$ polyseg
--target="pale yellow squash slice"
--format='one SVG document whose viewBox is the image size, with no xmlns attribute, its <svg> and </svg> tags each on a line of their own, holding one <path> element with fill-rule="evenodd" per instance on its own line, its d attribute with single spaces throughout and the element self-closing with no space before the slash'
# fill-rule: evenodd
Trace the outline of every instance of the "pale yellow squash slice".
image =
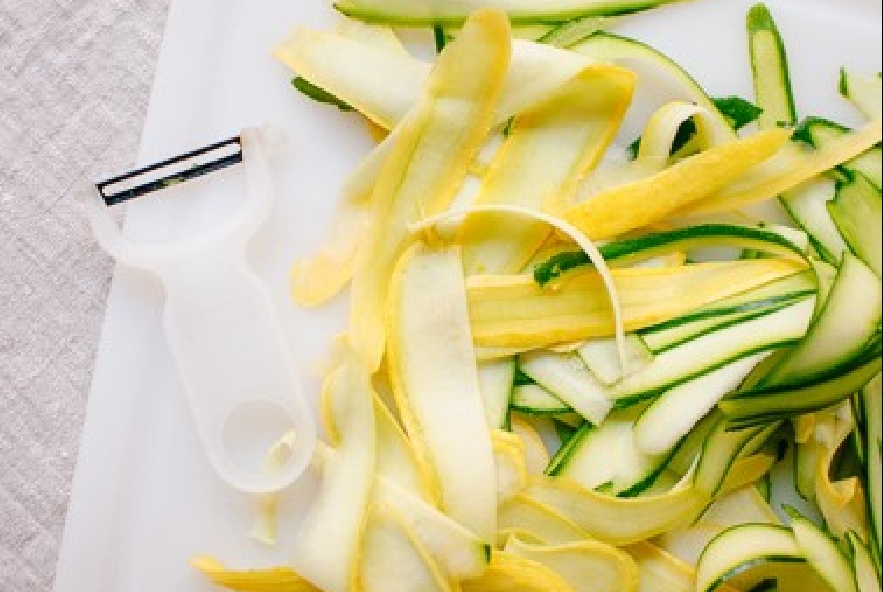
<svg viewBox="0 0 883 592">
<path fill-rule="evenodd" d="M 856 157 L 881 141 L 881 119 L 875 119 L 859 129 L 836 138 L 820 149 L 811 149 L 791 143 L 767 162 L 746 173 L 744 177 L 729 185 L 708 198 L 684 207 L 678 214 L 705 215 L 734 211 L 755 203 L 763 202 L 788 191 L 844 162 Z"/>
<path fill-rule="evenodd" d="M 343 357 L 341 366 L 328 377 L 329 403 L 334 424 L 339 429 L 340 443 L 337 463 L 324 471 L 321 489 L 309 508 L 300 529 L 291 555 L 293 568 L 301 575 L 326 592 L 348 592 L 356 581 L 359 543 L 365 515 L 374 480 L 375 454 L 375 423 L 373 409 L 374 396 L 368 371 L 361 357 L 353 350 Z"/>
<path fill-rule="evenodd" d="M 832 481 L 831 476 L 837 452 L 855 427 L 848 401 L 844 401 L 821 418 L 815 427 L 813 437 L 819 448 L 819 453 L 816 458 L 814 481 L 815 489 L 815 499 L 830 532 L 840 539 L 852 530 L 862 540 L 867 541 L 868 533 L 868 526 L 865 509 L 865 494 L 857 477 L 852 477 L 837 481 Z"/>
<path fill-rule="evenodd" d="M 675 158 L 671 156 L 677 134 L 682 125 L 689 120 L 693 120 L 696 133 L 688 145 L 697 150 L 713 147 L 735 139 L 733 132 L 727 123 L 720 120 L 719 114 L 696 104 L 680 101 L 672 101 L 663 105 L 654 112 L 644 127 L 638 152 L 633 160 L 614 163 L 592 172 L 581 186 L 576 202 L 584 202 L 597 194 L 615 187 L 635 182 L 659 173 Z"/>
<path fill-rule="evenodd" d="M 190 562 L 192 566 L 201 572 L 215 585 L 238 592 L 324 592 L 300 576 L 292 569 L 288 567 L 279 567 L 266 569 L 244 570 L 231 570 L 227 568 L 220 562 L 210 557 L 201 556 L 193 558 Z"/>
<path fill-rule="evenodd" d="M 597 539 L 618 546 L 636 543 L 672 529 L 685 527 L 695 520 L 710 500 L 708 496 L 692 487 L 677 488 L 663 494 L 630 498 L 619 498 L 585 488 L 569 478 L 559 477 L 531 476 L 526 494 L 547 505 L 573 522 Z"/>
<path fill-rule="evenodd" d="M 613 313 L 603 279 L 590 268 L 572 270 L 551 286 L 541 287 L 528 275 L 496 276 L 474 276 L 467 279 L 467 296 L 475 346 L 531 349 L 613 335 L 615 326 Z M 747 290 L 798 271 L 804 264 L 800 262 L 772 259 L 748 261 L 712 262 L 667 268 L 633 269 L 611 269 L 617 291 L 625 328 L 629 332 L 667 320 L 728 296 Z"/>
<path fill-rule="evenodd" d="M 777 129 L 763 131 L 743 139 L 731 141 L 682 160 L 652 176 L 612 188 L 564 211 L 564 218 L 594 240 L 612 238 L 629 231 L 662 221 L 670 215 L 718 192 L 753 166 L 768 159 L 788 141 L 789 130 Z"/>
<path fill-rule="evenodd" d="M 379 399 L 375 397 L 376 443 L 377 450 L 376 467 L 377 474 L 385 478 L 413 495 L 428 500 L 435 500 L 436 492 L 432 491 L 430 476 L 422 471 L 410 442 L 387 407 Z"/>
<path fill-rule="evenodd" d="M 549 506 L 521 492 L 499 507 L 498 520 L 498 543 L 503 545 L 509 532 L 527 532 L 544 542 L 552 544 L 583 540 L 592 538 L 589 534 L 573 522 L 554 510 Z"/>
<path fill-rule="evenodd" d="M 597 163 L 616 133 L 630 101 L 634 81 L 631 72 L 610 66 L 592 66 L 579 73 L 548 99 L 517 118 L 507 138 L 492 162 L 483 180 L 475 205 L 506 203 L 541 210 L 547 203 L 568 203 L 579 182 Z M 464 268 L 467 274 L 490 273 L 513 273 L 519 271 L 548 236 L 550 229 L 544 223 L 505 216 L 482 216 L 468 218 L 461 230 L 459 241 L 463 248 Z"/>
<path fill-rule="evenodd" d="M 477 578 L 463 581 L 461 587 L 463 592 L 546 592 L 575 592 L 561 576 L 541 563 L 520 557 L 501 551 L 495 551 L 487 570 L 483 575 Z"/>
<path fill-rule="evenodd" d="M 516 535 L 509 538 L 504 549 L 508 553 L 540 563 L 551 569 L 567 581 L 575 592 L 635 592 L 638 586 L 639 574 L 637 566 L 632 558 L 626 553 L 608 544 L 594 540 L 587 540 L 558 544 L 537 544 Z"/>
<path fill-rule="evenodd" d="M 491 433 L 491 438 L 494 457 L 497 498 L 498 504 L 502 504 L 514 497 L 526 487 L 528 474 L 525 455 L 525 443 L 515 434 L 503 430 L 495 429 Z"/>
<path fill-rule="evenodd" d="M 748 457 L 735 460 L 729 469 L 720 489 L 720 494 L 725 495 L 734 492 L 746 486 L 754 483 L 770 471 L 775 461 L 775 457 L 767 454 L 757 454 Z"/>
<path fill-rule="evenodd" d="M 466 578 L 475 577 L 483 573 L 489 559 L 490 548 L 488 544 L 428 503 L 383 477 L 375 475 L 370 502 L 376 506 L 387 506 L 395 510 L 414 537 L 427 551 L 445 573 L 455 578 Z M 313 464 L 323 472 L 339 463 L 339 452 L 332 448 L 319 443 Z"/>
<path fill-rule="evenodd" d="M 512 432 L 518 436 L 524 444 L 525 448 L 525 460 L 528 473 L 533 474 L 542 474 L 548 465 L 550 460 L 550 455 L 545 443 L 536 429 L 532 424 L 521 417 L 513 415 L 510 421 Z"/>
<path fill-rule="evenodd" d="M 505 14 L 494 10 L 479 10 L 471 17 L 456 40 L 450 44 L 440 56 L 426 84 L 424 95 L 391 137 L 394 142 L 373 191 L 373 231 L 356 262 L 352 285 L 351 336 L 354 346 L 364 357 L 371 369 L 378 368 L 384 352 L 385 334 L 383 321 L 392 271 L 410 237 L 406 224 L 423 216 L 444 210 L 454 197 L 467 172 L 467 168 L 487 135 L 509 60 L 510 33 Z"/>
<path fill-rule="evenodd" d="M 387 506 L 373 506 L 368 514 L 362 544 L 362 556 L 360 566 L 359 588 L 352 588 L 364 592 L 413 592 L 417 590 L 424 592 L 453 592 L 460 589 L 447 578 L 415 537 L 395 510 Z"/>
<path fill-rule="evenodd" d="M 420 461 L 432 470 L 434 488 L 438 491 L 440 508 L 455 520 L 487 542 L 492 542 L 495 531 L 497 496 L 494 456 L 482 398 L 479 389 L 475 355 L 472 343 L 459 251 L 455 248 L 433 249 L 417 242 L 401 257 L 391 282 L 388 316 L 389 347 L 387 364 L 395 398 L 407 433 Z"/>
</svg>

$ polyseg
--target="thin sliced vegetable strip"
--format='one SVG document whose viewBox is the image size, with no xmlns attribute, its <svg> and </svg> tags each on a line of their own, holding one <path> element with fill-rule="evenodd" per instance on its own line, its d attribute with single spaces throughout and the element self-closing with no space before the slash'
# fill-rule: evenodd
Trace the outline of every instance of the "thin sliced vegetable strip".
<svg viewBox="0 0 883 592">
<path fill-rule="evenodd" d="M 527 495 L 549 506 L 600 540 L 619 546 L 636 543 L 671 529 L 687 526 L 697 517 L 710 500 L 705 494 L 691 487 L 684 488 L 655 496 L 630 498 L 619 498 L 585 488 L 568 478 L 558 477 L 531 476 Z"/>
<path fill-rule="evenodd" d="M 386 307 L 388 284 L 394 266 L 408 239 L 407 224 L 425 212 L 432 213 L 443 210 L 453 198 L 466 174 L 469 162 L 473 159 L 490 128 L 493 107 L 500 92 L 509 57 L 509 27 L 504 15 L 498 11 L 477 11 L 455 41 L 445 48 L 426 86 L 426 95 L 394 134 L 396 140 L 372 195 L 374 210 L 372 236 L 357 260 L 352 289 L 352 341 L 371 369 L 377 369 L 383 355 L 385 339 L 382 316 Z"/>
<path fill-rule="evenodd" d="M 575 592 L 560 575 L 551 569 L 538 562 L 513 555 L 505 552 L 500 551 L 494 553 L 490 564 L 486 572 L 480 577 L 462 582 L 462 592 L 510 592 L 515 589 L 521 592 Z"/>
<path fill-rule="evenodd" d="M 360 536 L 374 479 L 375 455 L 375 431 L 373 411 L 374 396 L 367 370 L 356 353 L 349 350 L 342 364 L 329 378 L 329 398 L 335 425 L 340 430 L 340 447 L 339 462 L 325 472 L 321 490 L 307 513 L 292 552 L 292 565 L 299 574 L 326 592 L 348 592 L 356 581 L 358 568 Z"/>
<path fill-rule="evenodd" d="M 376 441 L 377 447 L 376 470 L 378 475 L 383 477 L 412 494 L 423 499 L 432 499 L 433 494 L 429 478 L 421 472 L 420 467 L 416 459 L 413 447 L 396 420 L 384 404 L 376 397 L 374 403 L 376 426 Z"/>
<path fill-rule="evenodd" d="M 595 165 L 615 134 L 630 101 L 634 78 L 627 71 L 613 67 L 592 67 L 583 71 L 563 86 L 557 94 L 537 107 L 517 118 L 507 139 L 493 161 L 474 204 L 479 205 L 503 203 L 523 206 L 540 210 L 551 200 L 566 203 L 575 190 L 577 182 Z M 467 220 L 458 241 L 463 245 L 464 266 L 467 274 L 484 273 L 511 273 L 519 271 L 548 235 L 549 228 L 541 223 L 502 217 Z"/>
<path fill-rule="evenodd" d="M 704 224 L 665 231 L 649 233 L 638 237 L 609 242 L 598 248 L 610 268 L 632 266 L 660 256 L 674 255 L 694 249 L 712 247 L 738 247 L 744 249 L 752 249 L 768 254 L 801 261 L 807 257 L 800 247 L 780 234 L 767 229 L 725 224 Z M 591 265 L 589 258 L 583 253 L 565 250 L 550 256 L 535 267 L 533 273 L 536 282 L 542 286 L 569 270 L 581 266 Z"/>
<path fill-rule="evenodd" d="M 600 276 L 591 271 L 579 269 L 561 278 L 554 286 L 545 288 L 538 286 L 531 276 L 475 276 L 467 280 L 467 294 L 474 341 L 479 347 L 541 347 L 552 344 L 574 342 L 588 338 L 614 335 L 614 321 L 607 294 Z M 803 266 L 795 262 L 770 259 L 766 260 L 704 263 L 672 268 L 611 270 L 617 290 L 626 331 L 632 331 L 670 319 L 710 303 L 791 274 Z"/>
<path fill-rule="evenodd" d="M 382 129 L 393 129 L 420 99 L 422 87 L 429 76 L 432 64 L 412 57 L 398 48 L 367 41 L 344 33 L 333 33 L 298 27 L 274 48 L 274 56 L 293 71 L 359 112 Z M 511 62 L 507 71 L 501 98 L 495 112 L 494 123 L 500 124 L 547 99 L 564 84 L 593 62 L 589 57 L 543 44 L 513 39 Z M 383 81 L 382 85 L 377 84 L 378 79 Z"/>
<path fill-rule="evenodd" d="M 672 214 L 712 195 L 744 173 L 749 168 L 769 158 L 787 142 L 789 131 L 778 129 L 760 132 L 747 138 L 726 143 L 685 159 L 650 177 L 606 190 L 565 211 L 564 218 L 593 239 L 612 238 L 629 231 L 662 221 Z"/>
<path fill-rule="evenodd" d="M 394 509 L 419 542 L 447 574 L 454 578 L 473 578 L 483 573 L 489 559 L 489 546 L 449 517 L 419 497 L 412 494 L 382 476 L 375 475 L 370 503 L 376 506 L 387 506 Z M 324 471 L 339 464 L 339 452 L 333 448 L 320 444 L 313 460 L 314 466 Z"/>
<path fill-rule="evenodd" d="M 717 122 L 716 128 L 723 130 L 729 129 L 729 125 L 726 119 L 719 111 L 715 104 L 695 79 L 678 64 L 654 48 L 642 42 L 606 31 L 597 31 L 578 42 L 568 46 L 571 50 L 600 61 L 618 63 L 633 61 L 645 62 L 655 69 L 665 67 L 681 86 L 687 99 L 710 114 Z M 730 130 L 729 139 L 736 139 L 736 133 Z"/>
<path fill-rule="evenodd" d="M 550 568 L 560 575 L 568 582 L 575 592 L 636 592 L 640 575 L 637 566 L 632 558 L 626 553 L 608 544 L 593 540 L 584 540 L 556 544 L 536 543 L 518 535 L 508 537 L 504 550 L 517 556 L 538 562 Z"/>
<path fill-rule="evenodd" d="M 816 150 L 805 150 L 793 144 L 771 159 L 767 167 L 760 167 L 739 181 L 730 185 L 715 195 L 685 208 L 681 213 L 692 215 L 704 215 L 732 211 L 773 198 L 861 154 L 881 142 L 881 119 L 875 119 L 859 129 L 836 138 L 823 148 Z"/>
<path fill-rule="evenodd" d="M 682 101 L 670 101 L 657 109 L 645 124 L 634 159 L 606 166 L 593 171 L 582 184 L 575 200 L 577 204 L 585 203 L 594 196 L 617 187 L 626 186 L 659 174 L 671 163 L 696 151 L 721 145 L 734 140 L 733 130 L 724 122 L 719 120 L 719 115 L 695 104 Z M 678 147 L 681 130 L 688 125 L 695 131 L 687 143 Z M 562 211 L 570 204 L 552 203 L 549 207 Z"/>
<path fill-rule="evenodd" d="M 456 25 L 461 23 L 475 10 L 487 4 L 478 0 L 463 0 L 455 3 L 444 0 L 341 0 L 335 3 L 335 8 L 347 16 L 368 22 L 377 22 L 407 26 Z M 672 2 L 674 0 L 551 0 L 539 4 L 530 0 L 498 0 L 492 5 L 506 12 L 511 22 L 519 24 L 548 23 L 561 23 L 575 18 L 636 12 Z"/>
<path fill-rule="evenodd" d="M 841 538 L 851 531 L 865 541 L 868 536 L 868 526 L 865 516 L 865 497 L 857 477 L 851 477 L 836 481 L 832 480 L 835 456 L 855 426 L 848 409 L 849 403 L 844 402 L 829 412 L 821 412 L 817 415 L 822 416 L 814 429 L 814 439 L 820 453 L 815 456 L 816 462 L 814 477 L 815 498 L 829 530 L 834 536 Z"/>
<path fill-rule="evenodd" d="M 341 189 L 342 197 L 325 244 L 311 257 L 297 262 L 292 266 L 290 274 L 292 298 L 300 306 L 317 306 L 326 302 L 340 292 L 352 279 L 359 250 L 370 240 L 374 216 L 373 191 L 385 163 L 392 152 L 403 126 L 400 126 L 383 140 L 356 169 L 344 183 Z"/>
<path fill-rule="evenodd" d="M 421 89 L 429 76 L 431 64 L 411 57 L 407 53 L 349 38 L 340 34 L 298 27 L 284 40 L 274 48 L 274 57 L 298 74 L 354 108 L 371 121 L 386 129 L 391 129 L 402 120 L 420 99 Z M 378 84 L 378 80 L 390 78 L 397 84 Z"/>
<path fill-rule="evenodd" d="M 200 556 L 192 559 L 191 564 L 205 575 L 216 585 L 239 592 L 322 592 L 290 568 L 286 567 L 279 567 L 266 569 L 244 570 L 232 570 L 227 568 L 220 562 L 210 557 Z"/>
<path fill-rule="evenodd" d="M 297 28 L 288 38 L 276 47 L 275 53 L 278 59 L 328 92 L 358 109 L 375 125 L 387 129 L 394 127 L 420 99 L 422 87 L 429 75 L 430 65 L 409 56 L 398 48 L 342 33 L 334 34 Z M 343 197 L 325 244 L 313 257 L 296 263 L 292 270 L 292 291 L 295 302 L 304 306 L 314 306 L 325 303 L 351 281 L 357 250 L 364 245 L 372 220 L 371 196 L 384 162 L 388 159 L 397 134 L 392 133 L 377 146 L 342 186 Z M 557 92 L 559 88 L 590 64 L 589 58 L 542 44 L 513 40 L 512 56 L 492 123 L 497 125 L 543 101 Z M 377 85 L 376 79 L 383 79 L 383 85 Z"/>
<path fill-rule="evenodd" d="M 394 393 L 406 430 L 419 457 L 431 472 L 439 497 L 440 507 L 454 519 L 486 541 L 493 541 L 496 525 L 497 487 L 495 481 L 495 465 L 479 387 L 458 250 L 454 248 L 435 251 L 418 242 L 402 256 L 392 280 L 388 316 L 389 336 L 388 367 Z"/>
<path fill-rule="evenodd" d="M 374 506 L 369 513 L 362 542 L 364 558 L 361 564 L 359 588 L 353 588 L 366 592 L 408 592 L 412 590 L 420 590 L 426 592 L 456 592 L 454 586 L 442 572 L 395 510 L 386 506 Z"/>
</svg>

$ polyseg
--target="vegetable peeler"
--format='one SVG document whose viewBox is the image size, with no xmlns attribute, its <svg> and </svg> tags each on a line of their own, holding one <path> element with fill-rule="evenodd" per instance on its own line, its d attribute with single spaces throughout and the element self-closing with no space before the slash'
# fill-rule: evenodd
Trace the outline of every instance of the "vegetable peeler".
<svg viewBox="0 0 883 592">
<path fill-rule="evenodd" d="M 248 493 L 268 493 L 280 490 L 295 481 L 306 468 L 316 443 L 316 427 L 301 387 L 269 289 L 250 266 L 245 254 L 249 241 L 267 217 L 273 202 L 273 187 L 265 154 L 283 142 L 282 132 L 272 127 L 245 128 L 240 135 L 101 182 L 81 196 L 97 242 L 122 265 L 152 272 L 161 280 L 165 291 L 163 322 L 168 345 L 185 390 L 196 429 L 209 461 L 221 478 L 235 488 Z M 109 207 L 240 163 L 245 172 L 247 198 L 221 223 L 202 233 L 164 242 L 135 241 L 126 237 L 111 217 Z M 294 438 L 288 456 L 276 471 L 268 472 L 262 461 L 269 449 L 255 444 L 265 438 L 275 442 L 281 437 Z"/>
</svg>

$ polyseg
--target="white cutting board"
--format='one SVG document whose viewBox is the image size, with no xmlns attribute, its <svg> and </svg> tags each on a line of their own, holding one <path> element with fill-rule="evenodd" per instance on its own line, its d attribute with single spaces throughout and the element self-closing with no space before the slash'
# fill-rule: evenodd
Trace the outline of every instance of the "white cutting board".
<svg viewBox="0 0 883 592">
<path fill-rule="evenodd" d="M 315 486 L 312 478 L 288 491 L 281 508 L 278 546 L 271 550 L 245 537 L 253 515 L 253 500 L 227 488 L 212 472 L 203 458 L 161 333 L 162 294 L 156 281 L 136 271 L 116 270 L 94 376 L 55 587 L 56 592 L 196 592 L 213 590 L 186 562 L 193 554 L 210 554 L 237 567 L 266 566 L 284 562 L 304 506 Z M 278 307 L 312 399 L 319 390 L 315 370 L 332 336 L 345 325 L 346 297 L 318 310 L 302 311 L 290 306 L 287 296 L 287 268 L 292 260 L 318 246 L 331 217 L 340 181 L 372 144 L 356 117 L 305 100 L 289 87 L 289 73 L 269 57 L 269 50 L 296 22 L 327 27 L 337 17 L 326 0 L 172 0 L 138 162 L 148 163 L 237 133 L 244 126 L 271 121 L 287 129 L 291 141 L 276 171 L 280 190 L 277 210 L 252 246 L 252 258 L 276 293 Z M 802 114 L 823 114 L 851 125 L 861 120 L 835 92 L 839 66 L 844 65 L 866 72 L 881 71 L 881 4 L 874 0 L 781 0 L 769 2 L 790 50 L 796 101 Z M 630 17 L 615 29 L 649 42 L 681 62 L 714 95 L 751 95 L 744 31 L 745 0 L 700 0 Z M 157 237 L 220 218 L 225 205 L 204 201 L 146 199 L 130 206 L 126 229 L 134 237 Z"/>
</svg>

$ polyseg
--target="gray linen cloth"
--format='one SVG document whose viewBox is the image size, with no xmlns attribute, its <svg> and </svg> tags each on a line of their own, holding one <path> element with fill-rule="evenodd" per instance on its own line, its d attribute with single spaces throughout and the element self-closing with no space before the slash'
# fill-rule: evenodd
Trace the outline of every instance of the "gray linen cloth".
<svg viewBox="0 0 883 592">
<path fill-rule="evenodd" d="M 169 1 L 139 2 L 120 0 L 0 0 L 0 592 L 39 592 L 51 589 L 95 354 L 111 272 L 110 260 L 94 246 L 88 228 L 71 202 L 74 191 L 84 183 L 132 166 L 147 105 L 157 52 Z"/>
</svg>

